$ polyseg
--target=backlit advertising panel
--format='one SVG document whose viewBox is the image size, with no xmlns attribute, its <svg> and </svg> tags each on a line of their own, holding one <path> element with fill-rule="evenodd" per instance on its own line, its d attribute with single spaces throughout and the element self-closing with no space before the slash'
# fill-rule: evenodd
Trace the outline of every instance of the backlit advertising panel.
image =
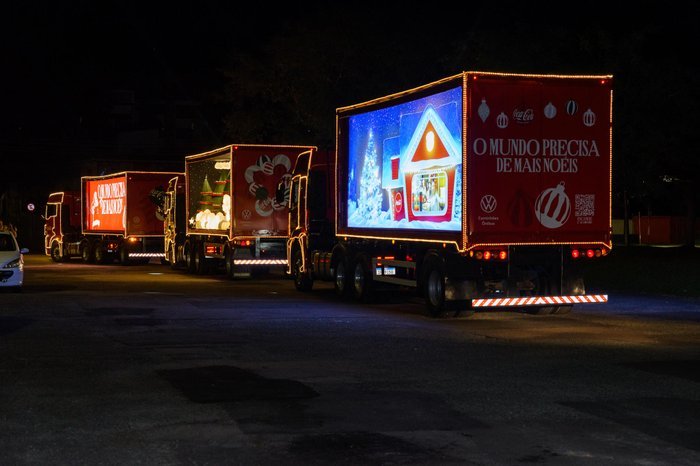
<svg viewBox="0 0 700 466">
<path fill-rule="evenodd" d="M 351 116 L 348 123 L 347 212 L 347 226 L 352 228 L 398 230 L 461 231 L 462 217 L 462 90 L 460 86 L 414 100 Z"/>
<path fill-rule="evenodd" d="M 470 101 L 467 150 L 469 183 L 468 216 L 472 242 L 512 242 L 516 237 L 519 242 L 575 242 L 609 240 L 610 227 L 611 103 L 611 79 L 577 79 L 485 76 L 470 81 Z"/>
<path fill-rule="evenodd" d="M 242 145 L 226 147 L 210 153 L 192 156 L 185 162 L 188 182 L 188 229 L 194 232 L 236 236 L 287 236 L 288 199 L 292 168 L 299 154 L 311 149 L 297 146 L 251 146 Z M 276 195 L 280 188 L 280 198 Z"/>
<path fill-rule="evenodd" d="M 86 197 L 85 210 L 85 229 L 90 231 L 101 232 L 125 231 L 126 227 L 126 175 L 105 179 L 94 179 L 85 181 L 85 188 L 84 192 Z"/>
</svg>

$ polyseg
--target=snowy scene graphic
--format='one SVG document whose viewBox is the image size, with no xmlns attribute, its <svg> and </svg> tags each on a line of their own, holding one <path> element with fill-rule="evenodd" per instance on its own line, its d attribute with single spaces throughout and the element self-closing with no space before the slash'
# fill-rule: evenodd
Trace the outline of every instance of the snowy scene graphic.
<svg viewBox="0 0 700 466">
<path fill-rule="evenodd" d="M 462 175 L 461 136 L 462 94 L 459 87 L 414 101 L 351 117 L 349 129 L 348 226 L 360 228 L 409 229 L 426 230 L 460 231 L 462 198 L 460 179 Z"/>
</svg>

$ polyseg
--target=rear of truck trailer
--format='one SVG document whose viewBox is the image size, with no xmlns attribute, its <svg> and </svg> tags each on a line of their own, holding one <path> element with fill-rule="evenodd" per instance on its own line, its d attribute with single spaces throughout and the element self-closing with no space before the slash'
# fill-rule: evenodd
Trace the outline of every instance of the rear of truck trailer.
<svg viewBox="0 0 700 466">
<path fill-rule="evenodd" d="M 612 76 L 575 76 L 466 72 L 428 85 L 337 110 L 336 205 L 337 246 L 332 260 L 334 276 L 339 267 L 346 277 L 341 286 L 363 297 L 371 286 L 386 284 L 415 287 L 422 294 L 431 313 L 442 313 L 446 301 L 460 301 L 467 309 L 525 305 L 535 309 L 567 312 L 573 303 L 606 302 L 606 295 L 586 295 L 578 261 L 604 257 L 611 248 Z"/>
</svg>

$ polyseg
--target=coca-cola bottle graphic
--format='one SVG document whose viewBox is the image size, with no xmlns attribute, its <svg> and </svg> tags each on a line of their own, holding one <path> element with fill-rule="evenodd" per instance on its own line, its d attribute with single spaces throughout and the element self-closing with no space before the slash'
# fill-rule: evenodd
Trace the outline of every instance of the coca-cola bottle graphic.
<svg viewBox="0 0 700 466">
<path fill-rule="evenodd" d="M 520 227 L 527 227 L 532 224 L 533 220 L 532 199 L 521 187 L 516 192 L 514 197 L 508 202 L 508 216 L 513 226 Z"/>
</svg>

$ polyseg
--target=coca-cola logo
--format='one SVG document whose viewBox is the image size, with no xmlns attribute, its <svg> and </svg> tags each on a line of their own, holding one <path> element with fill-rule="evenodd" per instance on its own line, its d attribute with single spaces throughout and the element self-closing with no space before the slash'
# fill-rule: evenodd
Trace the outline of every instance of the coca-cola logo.
<svg viewBox="0 0 700 466">
<path fill-rule="evenodd" d="M 402 196 L 400 192 L 395 193 L 394 202 L 394 207 L 396 214 L 400 213 L 403 207 L 403 201 Z"/>
<path fill-rule="evenodd" d="M 526 124 L 531 122 L 534 118 L 534 112 L 532 108 L 523 109 L 519 108 L 514 108 L 512 116 L 515 121 L 520 124 Z"/>
</svg>

